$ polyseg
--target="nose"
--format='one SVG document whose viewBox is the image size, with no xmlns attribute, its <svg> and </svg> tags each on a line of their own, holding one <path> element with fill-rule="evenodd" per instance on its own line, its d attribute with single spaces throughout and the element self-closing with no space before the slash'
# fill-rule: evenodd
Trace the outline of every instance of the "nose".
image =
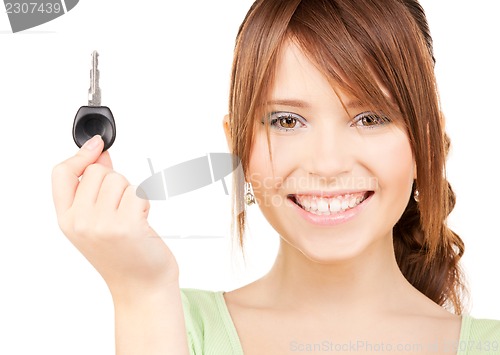
<svg viewBox="0 0 500 355">
<path fill-rule="evenodd" d="M 349 129 L 341 124 L 337 124 L 330 119 L 330 122 L 317 126 L 310 138 L 311 140 L 310 145 L 308 164 L 307 168 L 310 173 L 326 178 L 334 178 L 352 171 L 355 159 L 355 143 L 350 134 Z"/>
</svg>

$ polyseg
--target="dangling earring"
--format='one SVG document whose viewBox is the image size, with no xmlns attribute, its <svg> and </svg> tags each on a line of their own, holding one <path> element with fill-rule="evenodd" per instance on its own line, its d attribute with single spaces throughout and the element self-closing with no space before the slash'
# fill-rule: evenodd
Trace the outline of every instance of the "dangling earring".
<svg viewBox="0 0 500 355">
<path fill-rule="evenodd" d="M 252 186 L 250 182 L 245 182 L 245 204 L 249 206 L 255 203 L 255 198 L 253 192 Z"/>
<path fill-rule="evenodd" d="M 414 199 L 418 204 L 419 200 L 419 192 L 417 188 L 415 188 L 413 196 Z"/>
</svg>

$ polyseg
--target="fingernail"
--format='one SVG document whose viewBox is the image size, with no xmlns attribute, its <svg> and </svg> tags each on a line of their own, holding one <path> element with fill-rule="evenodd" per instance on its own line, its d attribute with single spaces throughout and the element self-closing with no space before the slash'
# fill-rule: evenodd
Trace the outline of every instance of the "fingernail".
<svg viewBox="0 0 500 355">
<path fill-rule="evenodd" d="M 85 143 L 82 147 L 88 150 L 94 150 L 99 145 L 101 138 L 101 136 L 100 135 L 96 135 L 93 137 Z"/>
</svg>

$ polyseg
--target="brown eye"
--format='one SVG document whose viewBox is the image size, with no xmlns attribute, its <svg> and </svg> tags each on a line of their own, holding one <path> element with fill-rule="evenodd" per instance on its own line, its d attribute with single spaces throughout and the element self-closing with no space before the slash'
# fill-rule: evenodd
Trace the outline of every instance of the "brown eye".
<svg viewBox="0 0 500 355">
<path fill-rule="evenodd" d="M 390 119 L 385 116 L 376 114 L 372 112 L 365 112 L 356 116 L 352 125 L 350 126 L 360 126 L 364 127 L 373 128 L 374 126 L 383 125 L 388 123 L 391 122 Z"/>
<path fill-rule="evenodd" d="M 370 116 L 366 116 L 362 118 L 362 123 L 365 125 L 370 125 L 377 124 L 378 120 L 377 117 Z"/>
<path fill-rule="evenodd" d="M 279 131 L 289 132 L 296 131 L 299 129 L 307 127 L 307 121 L 302 117 L 296 114 L 289 112 L 274 112 L 269 115 L 269 122 L 271 127 Z"/>
<path fill-rule="evenodd" d="M 281 118 L 280 119 L 280 126 L 286 129 L 291 129 L 295 128 L 297 121 L 294 117 L 288 116 L 287 117 Z"/>
</svg>

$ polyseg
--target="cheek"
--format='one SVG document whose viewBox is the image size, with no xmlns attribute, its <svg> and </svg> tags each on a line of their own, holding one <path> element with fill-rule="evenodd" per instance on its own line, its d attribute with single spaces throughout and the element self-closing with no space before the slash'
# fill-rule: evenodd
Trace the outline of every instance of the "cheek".
<svg viewBox="0 0 500 355">
<path fill-rule="evenodd" d="M 281 144 L 275 137 L 271 137 L 272 140 L 271 145 L 272 146 L 273 164 L 271 162 L 266 133 L 264 131 L 257 134 L 251 148 L 249 160 L 249 169 L 247 177 L 252 184 L 256 196 L 264 193 L 268 190 L 278 189 L 283 181 L 284 177 L 283 167 L 294 163 L 295 158 L 292 150 L 285 148 L 290 147 L 290 144 Z"/>
<path fill-rule="evenodd" d="M 256 135 L 250 152 L 249 163 L 249 168 L 247 174 L 248 181 L 251 182 L 254 194 L 260 209 L 271 225 L 275 226 L 279 218 L 279 212 L 285 203 L 286 196 L 279 193 L 290 172 L 297 163 L 297 157 L 293 149 L 290 149 L 290 142 L 279 141 L 281 137 L 271 136 L 271 142 L 273 161 L 271 165 L 269 150 L 266 133 L 263 131 Z"/>
<path fill-rule="evenodd" d="M 271 164 L 269 158 L 268 147 L 265 135 L 262 138 L 262 134 L 258 134 L 254 139 L 250 153 L 249 162 L 249 166 L 247 174 L 247 181 L 251 182 L 254 192 L 257 197 L 261 194 L 262 187 L 272 174 Z"/>
<path fill-rule="evenodd" d="M 374 173 L 379 180 L 379 188 L 391 196 L 394 203 L 406 207 L 411 190 L 414 177 L 414 160 L 409 140 L 403 132 L 399 132 L 390 138 L 380 142 L 377 154 L 371 153 L 370 159 L 377 163 L 373 165 Z"/>
</svg>

